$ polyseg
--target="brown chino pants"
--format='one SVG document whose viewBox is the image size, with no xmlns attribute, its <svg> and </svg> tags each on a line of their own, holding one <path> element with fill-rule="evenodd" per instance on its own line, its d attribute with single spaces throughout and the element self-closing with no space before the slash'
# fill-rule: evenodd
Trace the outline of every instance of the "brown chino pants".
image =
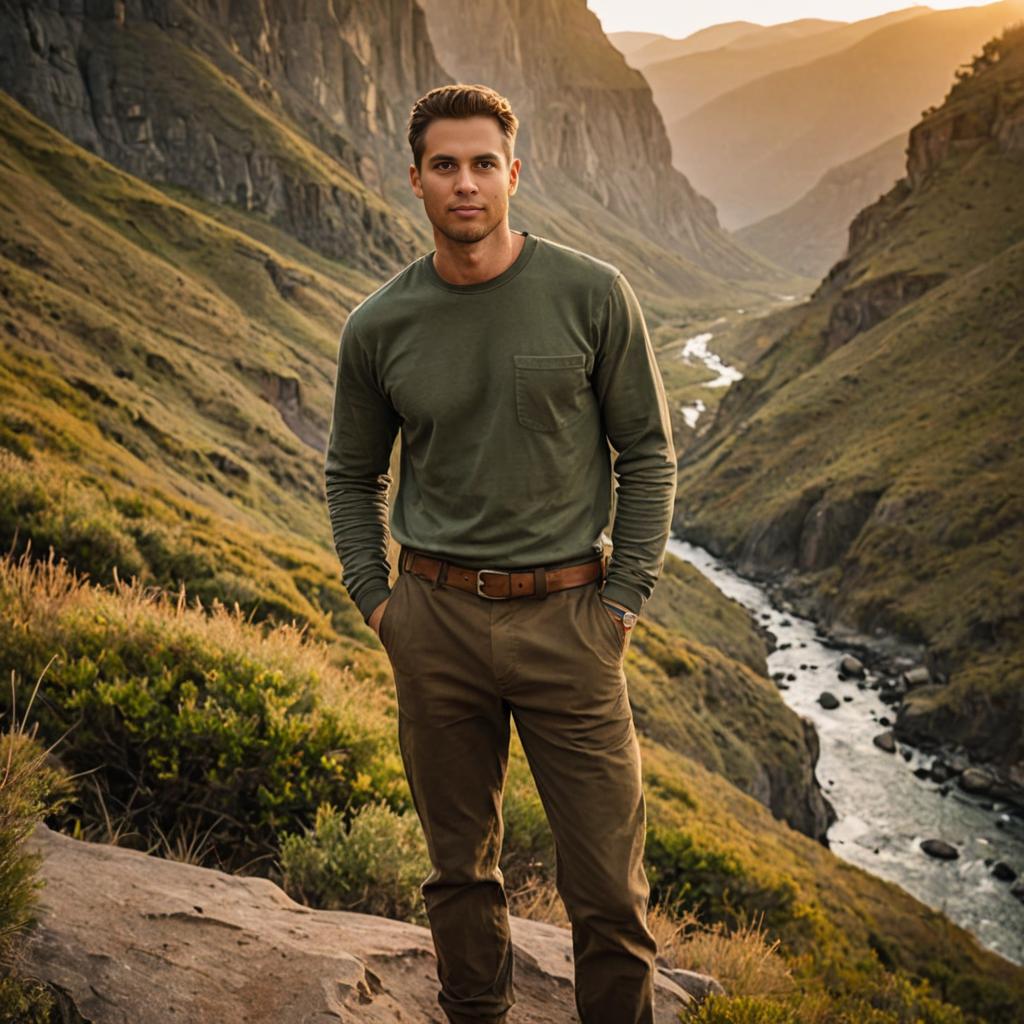
<svg viewBox="0 0 1024 1024">
<path fill-rule="evenodd" d="M 378 629 L 394 670 L 398 702 L 400 747 L 415 806 L 424 831 L 433 870 L 421 885 L 438 960 L 439 1003 L 452 1024 L 503 1022 L 513 1002 L 513 956 L 500 858 L 503 830 L 501 809 L 512 714 L 555 840 L 557 887 L 572 922 L 576 1005 L 582 1024 L 653 1024 L 654 938 L 645 923 L 649 889 L 642 862 L 646 819 L 639 750 L 625 684 L 622 631 L 600 601 L 598 582 L 554 592 L 541 599 L 491 600 L 401 571 Z"/>
</svg>

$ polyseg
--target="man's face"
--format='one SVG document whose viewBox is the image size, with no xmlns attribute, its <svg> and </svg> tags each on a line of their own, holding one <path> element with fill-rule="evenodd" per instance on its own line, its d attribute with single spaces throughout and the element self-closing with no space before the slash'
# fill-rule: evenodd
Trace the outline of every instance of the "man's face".
<svg viewBox="0 0 1024 1024">
<path fill-rule="evenodd" d="M 507 218 L 510 197 L 516 192 L 520 159 L 508 161 L 504 147 L 505 137 L 496 118 L 489 116 L 474 116 L 467 118 L 441 118 L 430 123 L 424 135 L 424 147 L 420 171 L 410 164 L 410 178 L 414 193 L 423 200 L 426 213 L 434 228 L 453 241 L 463 243 L 475 243 L 486 237 Z"/>
</svg>

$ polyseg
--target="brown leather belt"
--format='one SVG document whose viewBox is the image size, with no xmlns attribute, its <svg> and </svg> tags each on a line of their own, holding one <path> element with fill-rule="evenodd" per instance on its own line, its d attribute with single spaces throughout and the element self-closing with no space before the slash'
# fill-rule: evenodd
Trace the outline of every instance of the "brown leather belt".
<svg viewBox="0 0 1024 1024">
<path fill-rule="evenodd" d="M 605 558 L 601 556 L 580 564 L 546 570 L 542 567 L 506 571 L 487 568 L 470 568 L 436 558 L 402 546 L 399 565 L 403 572 L 412 572 L 434 584 L 451 586 L 490 599 L 505 599 L 523 597 L 544 598 L 551 592 L 583 585 L 604 577 L 606 571 Z"/>
</svg>

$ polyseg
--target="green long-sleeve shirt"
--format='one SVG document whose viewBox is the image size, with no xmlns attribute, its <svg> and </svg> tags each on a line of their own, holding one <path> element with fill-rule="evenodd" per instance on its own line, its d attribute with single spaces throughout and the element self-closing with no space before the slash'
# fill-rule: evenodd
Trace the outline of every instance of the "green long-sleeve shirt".
<svg viewBox="0 0 1024 1024">
<path fill-rule="evenodd" d="M 432 252 L 416 260 L 352 309 L 342 331 L 332 420 L 325 465 L 327 503 L 344 585 L 365 619 L 389 594 L 388 533 L 408 546 L 470 566 L 504 569 L 571 564 L 600 554 L 611 511 L 611 442 L 618 485 L 605 596 L 640 613 L 663 567 L 676 485 L 676 461 L 664 388 L 637 297 L 615 266 L 544 238 L 526 233 L 518 259 L 496 278 L 469 285 L 452 285 L 436 274 Z M 399 430 L 402 438 L 398 492 L 388 522 L 389 455 Z"/>
</svg>

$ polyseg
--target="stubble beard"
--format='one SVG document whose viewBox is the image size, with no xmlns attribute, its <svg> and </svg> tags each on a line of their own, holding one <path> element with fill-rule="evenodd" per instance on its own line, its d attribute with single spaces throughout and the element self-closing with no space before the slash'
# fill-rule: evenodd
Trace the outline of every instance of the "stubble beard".
<svg viewBox="0 0 1024 1024">
<path fill-rule="evenodd" d="M 453 229 L 447 226 L 440 226 L 439 229 L 447 238 L 456 243 L 469 244 L 477 243 L 486 237 L 496 228 L 497 224 L 478 226 L 469 225 L 461 229 Z"/>
<path fill-rule="evenodd" d="M 476 224 L 468 223 L 463 226 L 444 222 L 434 225 L 445 237 L 454 242 L 464 244 L 474 244 L 485 238 L 497 228 L 501 222 L 500 217 L 492 222 L 485 224 Z"/>
</svg>

